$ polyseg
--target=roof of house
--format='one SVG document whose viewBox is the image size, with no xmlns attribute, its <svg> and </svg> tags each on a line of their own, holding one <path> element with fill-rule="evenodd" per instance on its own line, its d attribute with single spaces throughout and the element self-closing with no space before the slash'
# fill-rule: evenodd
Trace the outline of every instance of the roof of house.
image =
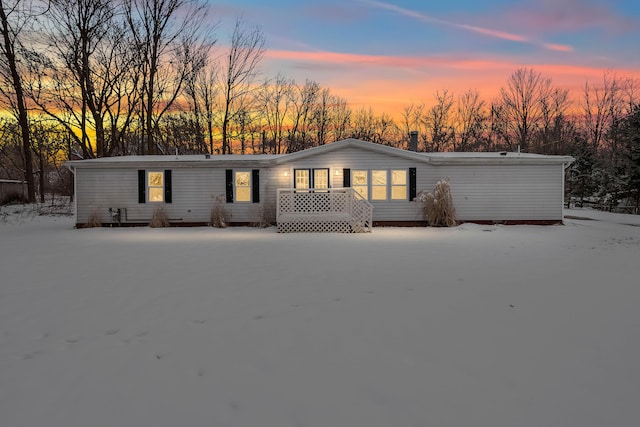
<svg viewBox="0 0 640 427">
<path fill-rule="evenodd" d="M 174 165 L 178 163 L 185 166 L 204 167 L 211 165 L 218 167 L 242 165 L 248 167 L 267 166 L 286 163 L 347 148 L 356 148 L 364 150 L 426 163 L 439 164 L 547 164 L 556 164 L 571 163 L 574 159 L 569 156 L 554 156 L 526 153 L 500 152 L 449 152 L 427 153 L 410 151 L 356 139 L 351 138 L 332 143 L 292 153 L 283 154 L 213 155 L 161 155 L 108 157 L 83 160 L 66 161 L 65 165 L 71 168 L 98 168 L 140 164 L 153 165 L 159 167 Z"/>
</svg>

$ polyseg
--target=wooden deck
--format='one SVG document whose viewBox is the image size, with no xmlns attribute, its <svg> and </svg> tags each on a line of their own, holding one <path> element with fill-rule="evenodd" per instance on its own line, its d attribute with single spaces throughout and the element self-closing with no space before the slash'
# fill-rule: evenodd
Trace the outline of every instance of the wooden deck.
<svg viewBox="0 0 640 427">
<path fill-rule="evenodd" d="M 361 232 L 370 232 L 372 227 L 373 208 L 371 204 L 351 188 L 340 188 L 336 189 L 278 189 L 276 219 L 279 232 L 340 232 L 344 233 Z"/>
</svg>

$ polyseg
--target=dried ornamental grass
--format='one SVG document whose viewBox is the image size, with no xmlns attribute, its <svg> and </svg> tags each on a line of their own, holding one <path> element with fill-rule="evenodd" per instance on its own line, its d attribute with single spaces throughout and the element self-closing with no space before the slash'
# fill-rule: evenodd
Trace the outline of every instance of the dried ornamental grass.
<svg viewBox="0 0 640 427">
<path fill-rule="evenodd" d="M 420 192 L 418 196 L 418 200 L 423 203 L 423 210 L 424 216 L 430 226 L 437 227 L 451 227 L 457 225 L 456 215 L 451 194 L 449 179 L 447 178 L 439 181 L 436 185 L 433 192 Z"/>
<path fill-rule="evenodd" d="M 170 226 L 168 216 L 164 208 L 162 207 L 158 207 L 154 210 L 152 218 L 149 224 L 150 227 L 155 228 L 162 228 Z"/>
<path fill-rule="evenodd" d="M 228 214 L 225 208 L 226 199 L 224 194 L 219 194 L 221 195 L 216 196 L 214 202 L 211 212 L 210 225 L 217 228 L 227 228 L 227 218 Z"/>
<path fill-rule="evenodd" d="M 101 227 L 102 225 L 102 221 L 101 216 L 97 210 L 94 210 L 90 215 L 85 225 L 85 227 L 90 228 Z"/>
</svg>

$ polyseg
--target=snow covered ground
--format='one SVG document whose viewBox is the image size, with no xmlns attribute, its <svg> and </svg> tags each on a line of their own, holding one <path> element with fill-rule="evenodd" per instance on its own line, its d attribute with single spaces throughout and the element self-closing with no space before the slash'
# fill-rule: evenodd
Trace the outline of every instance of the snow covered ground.
<svg viewBox="0 0 640 427">
<path fill-rule="evenodd" d="M 588 219 L 568 219 L 565 226 L 484 226 L 467 224 L 451 229 L 409 228 L 377 228 L 370 234 L 277 234 L 274 228 L 73 229 L 72 217 L 6 215 L 0 225 L 0 425 L 5 427 L 220 426 L 367 426 L 637 426 L 640 397 L 640 217 L 572 209 L 567 215 Z"/>
</svg>

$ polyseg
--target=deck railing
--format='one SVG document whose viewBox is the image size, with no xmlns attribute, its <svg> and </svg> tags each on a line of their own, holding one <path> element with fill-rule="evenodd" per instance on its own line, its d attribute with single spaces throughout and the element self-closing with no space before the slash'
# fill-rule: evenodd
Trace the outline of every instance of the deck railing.
<svg viewBox="0 0 640 427">
<path fill-rule="evenodd" d="M 277 199 L 276 220 L 280 231 L 284 232 L 301 231 L 319 231 L 362 232 L 371 231 L 372 223 L 373 208 L 371 204 L 352 188 L 310 189 L 288 189 L 277 189 Z"/>
</svg>

